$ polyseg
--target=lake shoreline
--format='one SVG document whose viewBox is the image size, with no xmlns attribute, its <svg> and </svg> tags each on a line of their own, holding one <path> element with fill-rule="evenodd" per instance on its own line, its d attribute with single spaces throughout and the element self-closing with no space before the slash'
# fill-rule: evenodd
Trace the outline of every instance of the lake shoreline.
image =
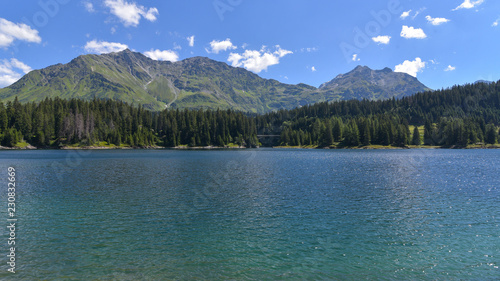
<svg viewBox="0 0 500 281">
<path fill-rule="evenodd" d="M 122 146 L 118 147 L 104 146 L 73 146 L 51 147 L 37 147 L 30 145 L 20 147 L 10 147 L 0 146 L 0 150 L 225 150 L 229 149 L 234 150 L 240 150 L 249 149 L 249 148 L 242 146 L 228 146 L 222 147 L 214 146 L 192 147 L 185 146 L 169 147 L 154 146 L 142 147 L 138 147 Z M 303 147 L 295 146 L 284 146 L 262 147 L 254 147 L 250 149 L 270 148 L 273 149 L 294 149 L 317 150 L 393 150 L 416 149 L 500 149 L 499 143 L 494 145 L 474 145 L 465 147 L 459 146 L 408 146 L 404 147 L 384 146 L 377 146 L 347 147 L 319 147 L 307 146 Z"/>
</svg>

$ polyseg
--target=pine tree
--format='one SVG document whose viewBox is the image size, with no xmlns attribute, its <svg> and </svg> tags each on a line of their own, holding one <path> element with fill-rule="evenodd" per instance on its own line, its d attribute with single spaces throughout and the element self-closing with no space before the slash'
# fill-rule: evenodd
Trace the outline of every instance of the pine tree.
<svg viewBox="0 0 500 281">
<path fill-rule="evenodd" d="M 390 138 L 389 127 L 385 125 L 382 125 L 379 130 L 379 144 L 386 146 L 390 145 Z"/>
<path fill-rule="evenodd" d="M 320 118 L 315 118 L 315 120 L 313 124 L 312 131 L 311 135 L 313 140 L 316 144 L 319 144 L 319 140 L 321 137 L 321 133 L 322 125 L 320 120 L 318 119 Z"/>
<path fill-rule="evenodd" d="M 369 125 L 368 121 L 365 120 L 364 124 L 363 125 L 363 132 L 361 135 L 361 141 L 362 145 L 366 146 L 370 145 L 371 141 L 371 139 Z"/>
<path fill-rule="evenodd" d="M 0 102 L 0 133 L 4 131 L 8 128 L 8 118 L 7 111 L 4 107 L 3 103 Z"/>
<path fill-rule="evenodd" d="M 340 119 L 335 119 L 334 125 L 333 128 L 333 137 L 335 141 L 339 141 L 341 140 L 343 135 L 342 128 L 343 127 L 342 123 Z"/>
<path fill-rule="evenodd" d="M 422 145 L 421 144 L 420 134 L 419 130 L 417 126 L 414 127 L 414 128 L 412 140 L 412 144 L 418 146 Z"/>
<path fill-rule="evenodd" d="M 359 130 L 355 122 L 351 121 L 346 127 L 344 130 L 344 145 L 349 146 L 359 146 L 360 144 L 360 137 Z"/>
<path fill-rule="evenodd" d="M 22 134 L 14 128 L 9 128 L 11 129 L 6 130 L 2 140 L 2 145 L 5 146 L 10 147 L 14 147 L 17 143 L 21 141 L 22 137 Z"/>
<path fill-rule="evenodd" d="M 286 128 L 281 132 L 280 139 L 281 145 L 286 146 L 290 145 L 291 141 L 290 138 L 290 134 L 288 128 Z"/>
<path fill-rule="evenodd" d="M 497 140 L 498 136 L 497 130 L 493 124 L 489 124 L 486 126 L 485 141 L 486 143 L 491 144 L 495 144 Z"/>
<path fill-rule="evenodd" d="M 332 129 L 332 127 L 329 120 L 327 120 L 325 126 L 325 130 L 324 128 L 321 144 L 321 146 L 325 147 L 329 146 L 333 144 L 334 140 Z"/>
<path fill-rule="evenodd" d="M 434 130 L 432 124 L 428 119 L 425 123 L 424 128 L 424 145 L 434 145 L 436 144 L 434 140 Z"/>
</svg>

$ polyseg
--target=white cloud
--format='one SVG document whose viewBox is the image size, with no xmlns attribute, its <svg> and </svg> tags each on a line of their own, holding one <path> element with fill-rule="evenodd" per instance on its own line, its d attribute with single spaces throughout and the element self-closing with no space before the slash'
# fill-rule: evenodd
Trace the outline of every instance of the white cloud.
<svg viewBox="0 0 500 281">
<path fill-rule="evenodd" d="M 352 61 L 356 61 L 354 62 L 359 61 L 361 60 L 358 58 L 358 54 L 354 54 L 352 57 Z"/>
<path fill-rule="evenodd" d="M 181 50 L 182 48 L 182 46 L 178 45 L 175 41 L 174 44 L 172 45 L 174 45 L 173 49 L 176 50 Z"/>
<path fill-rule="evenodd" d="M 96 12 L 95 11 L 93 4 L 90 2 L 85 2 L 83 3 L 86 10 L 90 13 Z"/>
<path fill-rule="evenodd" d="M 228 60 L 235 67 L 243 67 L 248 70 L 258 73 L 266 69 L 270 66 L 279 64 L 279 59 L 289 54 L 293 54 L 293 52 L 283 49 L 277 44 L 275 47 L 276 50 L 273 52 L 268 50 L 264 45 L 260 51 L 256 50 L 246 50 L 243 54 L 233 53 L 230 54 Z"/>
<path fill-rule="evenodd" d="M 32 28 L 25 24 L 18 24 L 14 23 L 0 17 L 0 47 L 7 47 L 11 45 L 15 40 L 37 43 L 41 43 L 41 38 L 38 34 L 38 31 Z"/>
<path fill-rule="evenodd" d="M 26 74 L 30 72 L 32 70 L 31 67 L 30 67 L 22 62 L 12 57 L 11 62 L 12 67 L 19 69 L 20 69 Z"/>
<path fill-rule="evenodd" d="M 390 43 L 391 36 L 378 36 L 376 37 L 372 37 L 372 40 L 377 43 L 380 44 L 384 44 L 386 45 Z"/>
<path fill-rule="evenodd" d="M 233 45 L 230 39 L 228 37 L 226 40 L 222 41 L 212 40 L 214 41 L 210 42 L 211 50 L 206 49 L 207 52 L 209 53 L 213 53 L 217 54 L 222 51 L 232 50 L 233 49 L 237 49 L 237 47 Z"/>
<path fill-rule="evenodd" d="M 449 72 L 447 71 L 453 71 L 457 68 L 450 65 L 443 71 Z"/>
<path fill-rule="evenodd" d="M 427 36 L 421 28 L 419 28 L 409 27 L 405 25 L 402 27 L 401 36 L 402 37 L 408 39 L 425 39 Z"/>
<path fill-rule="evenodd" d="M 395 72 L 399 72 L 406 73 L 414 77 L 417 77 L 417 73 L 422 72 L 423 70 L 426 66 L 426 62 L 424 62 L 418 57 L 413 61 L 405 60 L 403 63 L 395 66 Z"/>
<path fill-rule="evenodd" d="M 499 25 L 500 19 L 498 19 L 494 22 L 493 22 L 492 26 L 495 27 L 497 27 Z"/>
<path fill-rule="evenodd" d="M 118 17 L 122 21 L 125 26 L 136 26 L 139 24 L 141 17 L 142 17 L 152 22 L 156 21 L 156 17 L 159 13 L 157 8 L 150 8 L 148 9 L 133 2 L 129 3 L 124 0 L 105 0 L 104 3 L 110 9 L 111 13 Z"/>
<path fill-rule="evenodd" d="M 87 42 L 84 48 L 86 52 L 93 53 L 103 54 L 104 53 L 118 52 L 127 49 L 128 47 L 127 45 L 119 43 L 102 41 L 93 40 L 88 42 Z"/>
<path fill-rule="evenodd" d="M 156 21 L 157 17 L 155 16 L 159 15 L 159 12 L 157 8 L 151 8 L 145 13 L 143 13 L 143 15 L 147 20 L 152 22 Z"/>
<path fill-rule="evenodd" d="M 312 72 L 316 72 L 318 70 L 313 66 L 312 65 L 311 70 Z"/>
<path fill-rule="evenodd" d="M 400 18 L 404 20 L 405 19 L 409 16 L 412 11 L 413 10 L 408 10 L 410 11 L 406 11 L 401 14 Z"/>
<path fill-rule="evenodd" d="M 463 3 L 456 8 L 451 11 L 455 11 L 461 9 L 470 9 L 482 4 L 485 1 L 483 0 L 478 0 L 474 1 L 470 0 L 465 0 Z"/>
<path fill-rule="evenodd" d="M 289 54 L 294 54 L 292 53 L 294 52 L 283 49 L 278 45 L 275 46 L 277 50 L 274 53 L 274 54 L 279 56 L 280 58 L 285 56 Z M 265 51 L 263 50 L 265 49 L 261 50 L 261 51 Z"/>
<path fill-rule="evenodd" d="M 163 61 L 167 61 L 174 62 L 178 61 L 179 57 L 177 53 L 173 51 L 169 50 L 164 50 L 162 51 L 158 49 L 154 50 L 152 48 L 152 50 L 145 52 L 144 55 L 154 60 Z"/>
<path fill-rule="evenodd" d="M 404 20 L 409 17 L 410 17 L 413 10 L 411 10 L 403 12 L 400 16 L 401 19 Z M 414 13 L 414 14 L 411 18 L 411 20 L 415 20 L 421 13 L 427 9 L 428 8 L 424 7 Z"/>
<path fill-rule="evenodd" d="M 32 70 L 29 66 L 18 60 L 14 58 L 8 60 L 4 60 L 0 61 L 0 87 L 6 87 L 14 83 L 20 79 L 23 75 L 28 73 Z M 16 69 L 22 71 L 22 73 L 14 70 Z"/>
<path fill-rule="evenodd" d="M 195 40 L 195 36 L 193 35 L 194 36 L 187 37 L 188 42 L 190 47 L 194 47 Z"/>
<path fill-rule="evenodd" d="M 449 22 L 451 20 L 444 18 L 432 18 L 431 16 L 427 15 L 426 17 L 427 21 L 433 25 L 438 26 L 436 25 L 441 25 L 441 24 Z"/>
</svg>

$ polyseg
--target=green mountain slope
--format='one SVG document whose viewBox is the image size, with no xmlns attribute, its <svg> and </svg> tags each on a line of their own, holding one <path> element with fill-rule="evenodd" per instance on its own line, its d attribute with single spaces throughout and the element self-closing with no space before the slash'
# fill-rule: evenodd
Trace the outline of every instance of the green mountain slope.
<svg viewBox="0 0 500 281">
<path fill-rule="evenodd" d="M 356 98 L 373 100 L 404 96 L 429 89 L 408 74 L 395 73 L 388 69 L 380 71 L 373 71 L 366 67 L 359 67 L 347 74 L 323 85 L 319 89 L 305 84 L 292 85 L 269 79 L 264 79 L 253 73 L 242 68 L 237 68 L 203 57 L 196 57 L 173 63 L 153 60 L 141 54 L 126 50 L 121 52 L 101 55 L 84 55 L 76 58 L 67 64 L 59 64 L 31 72 L 9 87 L 0 90 L 0 100 L 13 100 L 16 95 L 21 102 L 40 101 L 48 97 L 77 98 L 88 100 L 94 98 L 120 100 L 133 104 L 141 104 L 151 110 L 161 110 L 167 107 L 176 108 L 210 108 L 231 109 L 257 113 L 263 113 L 279 109 L 290 109 L 312 103 Z M 379 73 L 381 78 L 374 79 L 374 74 Z"/>
<path fill-rule="evenodd" d="M 339 75 L 334 79 L 327 83 L 321 85 L 319 89 L 323 91 L 340 94 L 345 99 L 357 99 L 380 100 L 392 98 L 392 97 L 399 98 L 412 95 L 418 92 L 423 92 L 432 90 L 423 84 L 416 78 L 405 73 L 400 73 L 394 72 L 389 68 L 385 68 L 381 70 L 373 70 L 365 66 L 358 66 L 349 73 Z"/>
</svg>

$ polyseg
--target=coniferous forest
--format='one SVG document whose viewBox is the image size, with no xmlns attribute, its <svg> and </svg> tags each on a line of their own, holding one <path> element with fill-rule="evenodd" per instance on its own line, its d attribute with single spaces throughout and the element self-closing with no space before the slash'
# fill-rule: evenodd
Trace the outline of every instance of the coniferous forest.
<svg viewBox="0 0 500 281">
<path fill-rule="evenodd" d="M 481 83 L 455 87 L 439 91 L 420 93 L 409 97 L 381 101 L 355 100 L 319 103 L 291 110 L 281 110 L 262 115 L 252 115 L 230 110 L 179 110 L 167 109 L 161 112 L 154 112 L 119 101 L 105 100 L 84 101 L 80 100 L 47 99 L 38 103 L 21 103 L 16 100 L 0 104 L 0 142 L 2 146 L 11 147 L 27 144 L 42 148 L 56 148 L 68 146 L 151 147 L 206 146 L 225 147 L 229 146 L 252 147 L 259 146 L 259 136 L 278 135 L 272 145 L 322 147 L 353 147 L 375 145 L 405 147 L 409 145 L 419 145 L 453 147 L 464 147 L 478 143 L 493 144 L 498 142 L 500 119 L 500 82 L 489 84 Z"/>
</svg>

